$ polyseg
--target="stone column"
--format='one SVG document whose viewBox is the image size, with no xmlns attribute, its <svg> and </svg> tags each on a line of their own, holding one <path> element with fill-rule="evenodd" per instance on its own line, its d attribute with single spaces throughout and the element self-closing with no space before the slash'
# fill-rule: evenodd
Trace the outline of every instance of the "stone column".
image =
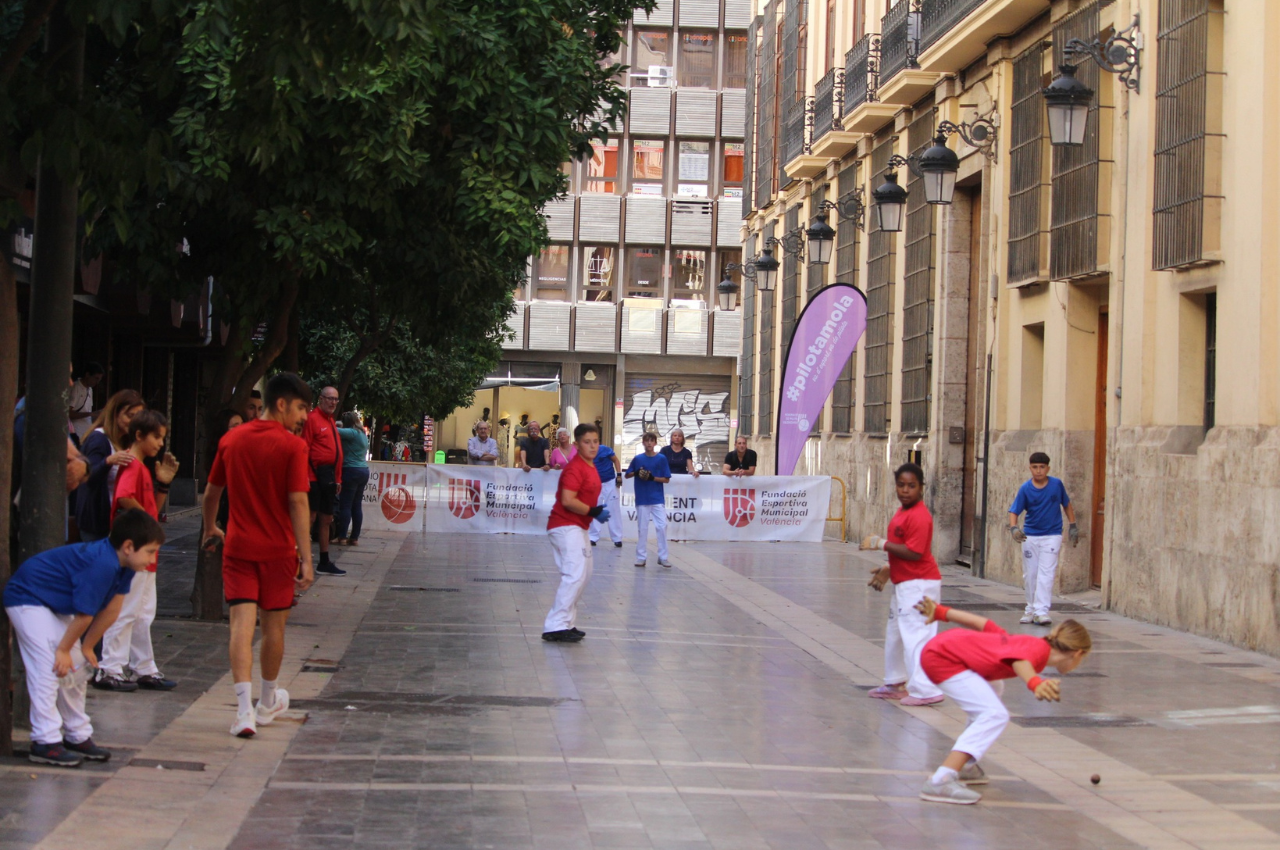
<svg viewBox="0 0 1280 850">
<path fill-rule="evenodd" d="M 561 367 L 560 408 L 561 427 L 565 427 L 572 433 L 580 421 L 579 409 L 580 405 L 580 365 L 575 362 L 564 362 Z M 554 434 L 551 439 L 554 445 Z"/>
</svg>

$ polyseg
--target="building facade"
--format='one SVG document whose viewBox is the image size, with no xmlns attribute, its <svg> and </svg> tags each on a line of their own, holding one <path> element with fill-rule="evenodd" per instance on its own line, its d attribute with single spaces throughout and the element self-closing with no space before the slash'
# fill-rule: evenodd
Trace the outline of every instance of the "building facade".
<svg viewBox="0 0 1280 850">
<path fill-rule="evenodd" d="M 1064 552 L 1058 590 L 1100 588 L 1107 608 L 1272 652 L 1280 652 L 1280 490 L 1275 483 L 1280 466 L 1280 163 L 1265 153 L 1280 115 L 1280 80 L 1267 48 L 1280 34 L 1280 6 L 1265 0 L 773 0 L 758 4 L 750 33 L 743 241 L 746 256 L 810 224 L 824 201 L 841 202 L 832 264 L 808 267 L 801 251 L 774 244 L 782 262 L 776 292 L 745 290 L 740 419 L 766 467 L 772 464 L 778 377 L 797 315 L 809 296 L 834 280 L 853 283 L 868 297 L 868 329 L 829 400 L 798 471 L 839 475 L 848 486 L 850 534 L 881 533 L 896 506 L 890 471 L 908 459 L 923 463 L 938 558 L 969 563 L 988 577 L 1020 584 L 1020 554 L 1006 532 L 1008 506 L 1035 450 L 1046 450 L 1073 498 L 1084 539 Z M 1065 61 L 1092 92 L 1082 146 L 1053 146 L 1042 91 Z M 947 142 L 960 161 L 952 203 L 927 205 L 921 176 L 889 159 L 922 154 L 945 120 L 957 126 Z M 871 194 L 896 169 L 908 196 L 901 232 L 881 231 Z"/>
<path fill-rule="evenodd" d="M 716 293 L 727 265 L 739 263 L 750 0 L 660 0 L 657 10 L 630 26 L 617 62 L 631 67 L 620 79 L 629 96 L 628 116 L 607 140 L 596 144 L 590 161 L 568 163 L 569 195 L 545 209 L 552 245 L 531 263 L 527 286 L 519 292 L 504 361 L 494 378 L 512 377 L 507 385 L 481 391 L 473 408 L 455 415 L 441 430 L 442 446 L 464 445 L 473 422 L 488 408 L 502 444 L 527 416 L 546 426 L 553 415 L 570 428 L 579 421 L 599 421 L 606 439 L 628 461 L 645 430 L 656 430 L 663 440 L 678 427 L 703 464 L 722 461 L 737 423 L 736 394 L 742 311 L 717 309 Z"/>
</svg>

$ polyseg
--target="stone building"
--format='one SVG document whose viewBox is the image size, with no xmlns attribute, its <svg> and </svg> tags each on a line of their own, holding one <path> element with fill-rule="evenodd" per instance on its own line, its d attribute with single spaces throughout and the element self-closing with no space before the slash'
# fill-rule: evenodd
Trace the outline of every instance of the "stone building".
<svg viewBox="0 0 1280 850">
<path fill-rule="evenodd" d="M 1047 450 L 1074 500 L 1084 538 L 1062 558 L 1060 591 L 1099 587 L 1109 609 L 1275 653 L 1280 651 L 1280 357 L 1280 160 L 1268 154 L 1280 116 L 1280 77 L 1266 47 L 1280 38 L 1280 5 L 1262 0 L 911 0 L 758 1 L 750 35 L 743 243 L 747 258 L 758 256 L 771 236 L 782 263 L 775 292 L 745 288 L 740 430 L 751 435 L 765 469 L 772 465 L 778 378 L 794 321 L 809 296 L 833 280 L 855 284 L 868 296 L 867 331 L 811 436 L 799 470 L 840 476 L 848 485 L 850 536 L 882 531 L 895 506 L 890 469 L 910 458 L 923 462 L 939 560 L 967 562 L 989 577 L 1020 583 L 1020 557 L 1005 529 L 1007 509 L 1033 450 Z M 1066 62 L 1091 92 L 1081 145 L 1052 145 L 1044 90 Z M 951 204 L 926 204 L 923 177 L 889 158 L 920 156 L 945 120 L 956 126 L 945 142 L 960 160 Z M 835 252 L 830 266 L 806 265 L 800 236 L 825 202 L 834 202 Z M 908 194 L 902 232 L 882 231 L 871 194 L 895 170 Z"/>
</svg>

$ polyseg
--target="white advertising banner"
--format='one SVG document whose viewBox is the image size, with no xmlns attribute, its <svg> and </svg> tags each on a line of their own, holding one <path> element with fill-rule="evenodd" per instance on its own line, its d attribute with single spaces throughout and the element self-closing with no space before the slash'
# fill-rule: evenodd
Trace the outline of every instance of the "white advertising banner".
<svg viewBox="0 0 1280 850">
<path fill-rule="evenodd" d="M 721 475 L 704 475 L 696 479 L 681 475 L 665 486 L 669 540 L 821 541 L 829 505 L 830 485 L 829 477 L 761 477 L 733 478 Z M 505 468 L 434 464 L 426 466 L 425 531 L 439 532 L 544 534 L 558 483 L 559 472 L 524 471 Z M 626 480 L 621 494 L 624 536 L 634 540 L 636 532 L 633 481 Z"/>
<path fill-rule="evenodd" d="M 369 462 L 370 478 L 362 498 L 363 510 L 363 528 L 372 530 L 418 532 L 423 530 L 424 513 L 422 509 L 427 493 L 427 469 L 421 464 L 386 462 Z"/>
</svg>

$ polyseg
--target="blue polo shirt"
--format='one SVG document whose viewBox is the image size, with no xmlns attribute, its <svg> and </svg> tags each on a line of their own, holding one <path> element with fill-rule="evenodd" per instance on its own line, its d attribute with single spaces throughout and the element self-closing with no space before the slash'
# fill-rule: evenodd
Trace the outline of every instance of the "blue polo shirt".
<svg viewBox="0 0 1280 850">
<path fill-rule="evenodd" d="M 1022 484 L 1008 512 L 1016 515 L 1026 511 L 1023 532 L 1029 536 L 1045 536 L 1062 534 L 1063 524 L 1062 510 L 1070 504 L 1070 499 L 1060 479 L 1050 476 L 1044 488 L 1037 488 L 1030 479 Z"/>
<path fill-rule="evenodd" d="M 637 472 L 642 468 L 648 469 L 654 477 L 670 478 L 671 474 L 667 459 L 661 454 L 648 455 L 642 452 L 634 456 L 628 468 L 628 472 Z M 663 484 L 652 480 L 648 481 L 635 477 L 633 481 L 635 490 L 635 505 L 658 505 L 664 503 L 664 491 Z"/>
<path fill-rule="evenodd" d="M 118 594 L 127 594 L 135 571 L 120 565 L 118 555 L 107 538 L 93 543 L 68 545 L 45 551 L 26 560 L 9 580 L 4 589 L 3 600 L 4 607 L 43 606 L 60 615 L 97 614 Z"/>
<path fill-rule="evenodd" d="M 615 454 L 611 448 L 605 445 L 600 446 L 593 462 L 602 483 L 612 481 L 616 479 L 617 473 L 612 460 Z"/>
</svg>

